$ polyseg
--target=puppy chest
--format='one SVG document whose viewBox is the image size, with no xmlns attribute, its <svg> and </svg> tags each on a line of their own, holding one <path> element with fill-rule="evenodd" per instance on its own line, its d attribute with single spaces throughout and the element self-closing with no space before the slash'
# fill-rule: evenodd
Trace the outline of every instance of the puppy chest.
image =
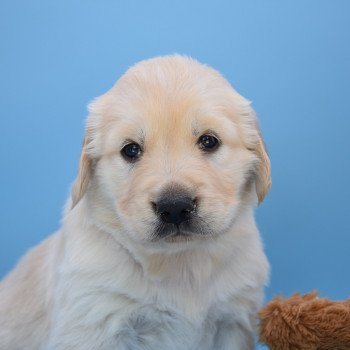
<svg viewBox="0 0 350 350">
<path fill-rule="evenodd" d="M 170 350 L 174 349 L 191 350 L 207 350 L 212 349 L 213 340 L 217 329 L 216 322 L 210 318 L 199 321 L 193 321 L 173 311 L 163 310 L 159 310 L 149 307 L 143 307 L 130 314 L 121 324 L 120 329 L 117 330 L 115 337 L 117 344 L 123 346 L 128 349 L 160 349 L 165 348 Z"/>
</svg>

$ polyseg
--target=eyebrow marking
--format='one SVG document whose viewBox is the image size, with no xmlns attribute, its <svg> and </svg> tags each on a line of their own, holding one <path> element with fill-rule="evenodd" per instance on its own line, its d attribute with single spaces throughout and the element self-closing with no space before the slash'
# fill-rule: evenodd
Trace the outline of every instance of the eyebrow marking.
<svg viewBox="0 0 350 350">
<path fill-rule="evenodd" d="M 145 141 L 145 137 L 146 137 L 145 133 L 143 129 L 140 129 L 139 133 L 138 131 L 138 137 L 140 141 L 140 145 L 143 146 L 144 146 Z"/>
<path fill-rule="evenodd" d="M 143 147 L 145 142 L 145 134 L 143 130 L 142 129 L 134 136 L 137 136 L 132 138 L 128 137 L 123 140 L 121 144 L 121 148 L 122 148 L 128 144 L 133 143 L 137 143 L 141 146 Z"/>
<path fill-rule="evenodd" d="M 192 133 L 194 136 L 198 136 L 199 135 L 198 124 L 198 120 L 193 120 L 192 123 Z"/>
</svg>

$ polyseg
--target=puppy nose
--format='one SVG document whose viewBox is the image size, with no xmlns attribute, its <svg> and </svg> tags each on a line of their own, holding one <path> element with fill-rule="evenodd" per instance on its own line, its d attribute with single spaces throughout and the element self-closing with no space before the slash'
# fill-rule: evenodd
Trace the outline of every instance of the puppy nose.
<svg viewBox="0 0 350 350">
<path fill-rule="evenodd" d="M 156 212 L 160 217 L 161 220 L 166 223 L 170 223 L 178 225 L 183 222 L 190 219 L 191 214 L 195 209 L 195 200 L 188 196 L 177 196 L 173 197 L 169 197 L 161 198 L 160 200 L 152 204 Z"/>
</svg>

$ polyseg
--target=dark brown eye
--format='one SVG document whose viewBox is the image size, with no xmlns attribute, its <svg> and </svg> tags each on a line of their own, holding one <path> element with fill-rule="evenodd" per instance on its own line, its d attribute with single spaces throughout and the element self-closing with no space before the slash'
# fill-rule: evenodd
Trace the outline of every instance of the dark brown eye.
<svg viewBox="0 0 350 350">
<path fill-rule="evenodd" d="M 122 148 L 121 153 L 122 155 L 127 161 L 132 162 L 137 160 L 141 155 L 142 151 L 140 145 L 139 145 L 136 143 L 129 143 Z"/>
<path fill-rule="evenodd" d="M 198 139 L 198 143 L 202 150 L 209 152 L 213 151 L 217 149 L 219 145 L 219 141 L 215 136 L 204 134 Z"/>
</svg>

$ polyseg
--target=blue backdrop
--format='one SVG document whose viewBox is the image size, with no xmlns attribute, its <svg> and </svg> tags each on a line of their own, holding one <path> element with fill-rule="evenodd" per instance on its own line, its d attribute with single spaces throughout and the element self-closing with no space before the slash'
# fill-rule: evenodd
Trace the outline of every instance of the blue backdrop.
<svg viewBox="0 0 350 350">
<path fill-rule="evenodd" d="M 8 271 L 25 251 L 59 227 L 61 210 L 77 168 L 87 104 L 92 98 L 106 91 L 127 68 L 137 61 L 157 55 L 179 53 L 190 55 L 220 70 L 240 93 L 252 100 L 259 117 L 272 162 L 273 186 L 268 198 L 257 211 L 257 217 L 272 268 L 271 282 L 267 290 L 267 299 L 278 293 L 289 294 L 295 291 L 303 292 L 318 289 L 323 296 L 342 300 L 350 295 L 350 206 L 349 202 L 350 156 L 350 0 L 236 1 L 230 0 L 208 1 L 201 0 L 183 1 L 153 0 L 146 1 L 90 0 L 30 1 L 2 0 L 0 4 L 0 34 L 1 44 L 0 67 L 1 145 L 0 200 L 0 278 Z"/>
</svg>

